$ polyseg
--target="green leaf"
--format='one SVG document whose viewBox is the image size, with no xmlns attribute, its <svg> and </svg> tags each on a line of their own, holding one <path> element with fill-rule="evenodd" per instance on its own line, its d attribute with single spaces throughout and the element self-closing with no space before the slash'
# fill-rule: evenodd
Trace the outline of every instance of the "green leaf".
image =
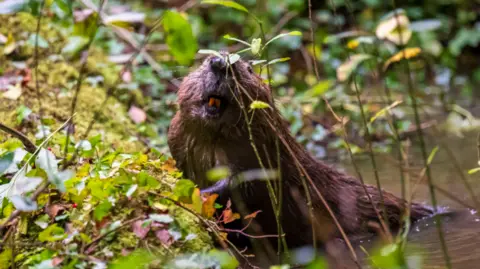
<svg viewBox="0 0 480 269">
<path fill-rule="evenodd" d="M 261 109 L 270 108 L 270 105 L 267 103 L 260 101 L 257 100 L 253 101 L 250 105 L 250 109 L 254 110 L 255 109 Z"/>
<path fill-rule="evenodd" d="M 261 48 L 261 44 L 262 42 L 261 38 L 254 38 L 252 41 L 251 46 L 251 50 L 254 55 L 259 54 Z"/>
<path fill-rule="evenodd" d="M 94 11 L 91 13 L 85 18 L 81 21 L 76 22 L 74 25 L 72 34 L 75 36 L 79 36 L 84 37 L 88 39 L 93 39 L 97 31 L 98 27 L 97 23 L 98 17 L 98 13 Z"/>
<path fill-rule="evenodd" d="M 112 209 L 112 204 L 107 200 L 104 201 L 96 207 L 95 206 L 94 214 L 94 218 L 99 221 L 100 220 L 102 220 L 105 216 L 109 214 L 111 207 Z"/>
<path fill-rule="evenodd" d="M 478 172 L 480 172 L 480 167 L 475 168 L 471 169 L 468 171 L 468 174 L 474 174 Z"/>
<path fill-rule="evenodd" d="M 437 145 L 431 152 L 428 157 L 427 161 L 427 165 L 430 165 L 433 160 L 433 159 L 435 156 L 439 148 Z"/>
<path fill-rule="evenodd" d="M 270 61 L 266 64 L 263 66 L 265 66 L 281 62 L 289 61 L 290 59 L 290 57 L 283 57 L 285 58 L 280 58 L 274 59 Z"/>
<path fill-rule="evenodd" d="M 231 256 L 228 252 L 215 249 L 213 249 L 209 251 L 208 255 L 214 258 L 219 262 L 220 268 L 225 269 L 236 269 L 239 264 L 239 263 L 234 256 Z"/>
<path fill-rule="evenodd" d="M 41 36 L 39 34 L 38 39 L 38 47 L 43 48 L 47 48 L 49 47 L 49 43 Z M 32 33 L 27 41 L 27 42 L 30 46 L 34 47 L 36 43 L 36 37 L 37 37 L 36 33 Z"/>
<path fill-rule="evenodd" d="M 332 81 L 330 80 L 324 80 L 322 81 L 321 81 L 312 87 L 312 88 L 305 92 L 305 96 L 308 97 L 317 97 L 322 95 L 331 87 L 332 83 Z"/>
<path fill-rule="evenodd" d="M 250 63 L 252 66 L 257 65 L 261 63 L 264 63 L 268 61 L 264 60 L 253 60 L 251 61 L 250 62 Z"/>
<path fill-rule="evenodd" d="M 174 11 L 166 11 L 164 17 L 164 21 L 163 23 L 166 34 L 166 42 L 173 56 L 180 64 L 185 65 L 189 64 L 194 58 L 197 51 L 197 41 L 193 34 L 191 26 L 187 20 L 179 13 Z"/>
<path fill-rule="evenodd" d="M 35 211 L 38 207 L 37 202 L 27 197 L 23 197 L 19 195 L 15 195 L 11 197 L 10 198 L 10 199 L 16 209 L 20 211 L 27 212 Z"/>
<path fill-rule="evenodd" d="M 372 58 L 372 56 L 367 54 L 358 54 L 350 57 L 350 59 L 345 62 L 338 67 L 337 70 L 337 77 L 338 81 L 343 82 L 348 80 L 355 69 L 364 61 L 368 59 Z"/>
<path fill-rule="evenodd" d="M 81 36 L 70 36 L 66 45 L 62 50 L 62 53 L 70 56 L 74 56 L 84 49 L 85 49 L 88 44 L 89 40 L 88 38 Z"/>
<path fill-rule="evenodd" d="M 287 36 L 300 36 L 303 34 L 299 31 L 292 31 L 288 33 L 283 33 L 276 36 L 269 40 L 264 46 L 265 47 L 269 44 L 277 39 Z"/>
<path fill-rule="evenodd" d="M 215 182 L 228 177 L 231 175 L 231 172 L 229 168 L 225 166 L 219 166 L 221 167 L 216 167 L 207 171 L 206 175 L 209 181 L 211 181 Z"/>
<path fill-rule="evenodd" d="M 231 36 L 227 34 L 223 36 L 226 39 L 236 41 L 240 43 L 244 44 L 250 47 L 253 46 L 247 42 L 237 38 Z M 253 40 L 252 43 L 253 45 Z"/>
<path fill-rule="evenodd" d="M 11 262 L 13 257 L 11 248 L 5 248 L 0 254 L 0 268 L 5 269 L 10 268 Z"/>
<path fill-rule="evenodd" d="M 134 12 L 123 12 L 125 13 L 121 13 L 113 15 L 107 16 L 104 20 L 105 24 L 109 25 L 113 25 L 121 27 L 127 27 L 132 23 L 143 23 L 145 18 L 145 14 L 144 13 Z"/>
<path fill-rule="evenodd" d="M 430 31 L 435 30 L 441 27 L 442 26 L 442 22 L 440 20 L 436 19 L 425 19 L 427 20 L 416 21 L 411 23 L 410 26 L 410 30 L 417 32 Z"/>
<path fill-rule="evenodd" d="M 214 55 L 220 58 L 223 58 L 223 56 L 218 52 L 214 50 L 208 50 L 202 49 L 198 51 L 198 53 L 203 54 L 209 54 Z"/>
<path fill-rule="evenodd" d="M 233 8 L 244 12 L 249 13 L 247 9 L 243 6 L 233 1 L 217 0 L 204 0 L 200 3 L 203 4 L 210 4 L 221 5 L 227 7 Z"/>
<path fill-rule="evenodd" d="M 59 227 L 58 227 L 56 223 L 54 223 L 41 232 L 39 233 L 38 237 L 39 241 L 44 242 L 46 241 L 51 242 L 62 240 L 66 238 L 67 236 L 63 228 Z"/>
<path fill-rule="evenodd" d="M 159 181 L 154 177 L 149 175 L 149 174 L 144 171 L 142 171 L 137 175 L 139 187 L 140 186 L 142 187 L 146 187 L 155 188 L 160 185 Z"/>
<path fill-rule="evenodd" d="M 17 124 L 21 124 L 25 118 L 26 119 L 32 112 L 32 110 L 24 105 L 20 105 L 16 110 L 17 115 L 16 120 L 17 120 Z"/>
<path fill-rule="evenodd" d="M 390 110 L 399 104 L 403 102 L 398 100 L 396 101 L 390 105 L 384 108 L 379 111 L 370 119 L 370 123 L 374 122 L 377 118 L 382 116 L 386 114 L 386 112 Z"/>
<path fill-rule="evenodd" d="M 0 2 L 0 15 L 14 14 L 15 13 L 23 9 L 24 7 L 29 1 L 25 0 L 8 0 Z"/>
<path fill-rule="evenodd" d="M 140 250 L 135 250 L 135 251 L 126 256 L 121 257 L 111 263 L 108 268 L 111 269 L 124 269 L 139 268 L 143 268 L 151 262 L 157 258 L 149 251 L 144 250 L 142 249 L 138 249 Z"/>
<path fill-rule="evenodd" d="M 149 219 L 157 222 L 164 223 L 170 223 L 174 221 L 174 220 L 170 215 L 166 214 L 150 214 L 149 217 Z"/>
<path fill-rule="evenodd" d="M 177 182 L 174 188 L 173 192 L 176 196 L 181 197 L 191 197 L 192 194 L 195 187 L 195 185 L 192 181 L 184 179 L 178 181 Z"/>
<path fill-rule="evenodd" d="M 240 60 L 240 55 L 236 54 L 230 54 L 226 56 L 226 62 L 231 65 L 232 65 L 239 60 Z"/>
<path fill-rule="evenodd" d="M 9 152 L 0 157 L 0 175 L 2 175 L 10 166 L 13 162 L 14 154 L 14 152 Z"/>
</svg>

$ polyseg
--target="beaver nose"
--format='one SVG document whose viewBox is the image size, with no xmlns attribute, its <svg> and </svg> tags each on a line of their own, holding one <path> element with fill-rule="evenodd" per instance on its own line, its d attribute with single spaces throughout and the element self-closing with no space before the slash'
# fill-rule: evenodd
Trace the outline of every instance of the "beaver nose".
<svg viewBox="0 0 480 269">
<path fill-rule="evenodd" d="M 226 67 L 226 63 L 224 59 L 223 58 L 216 56 L 218 57 L 213 57 L 210 61 L 210 65 L 213 71 L 217 72 L 224 71 Z"/>
</svg>

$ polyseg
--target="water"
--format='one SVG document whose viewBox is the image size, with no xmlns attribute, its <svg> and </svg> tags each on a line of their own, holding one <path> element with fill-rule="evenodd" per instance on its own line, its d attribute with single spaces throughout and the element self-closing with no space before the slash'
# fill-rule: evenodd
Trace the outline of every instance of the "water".
<svg viewBox="0 0 480 269">
<path fill-rule="evenodd" d="M 444 210 L 456 212 L 451 216 L 442 217 L 443 229 L 449 254 L 451 258 L 453 268 L 480 268 L 480 214 L 476 215 L 474 211 L 447 196 L 437 191 L 437 202 Z M 445 268 L 443 256 L 437 230 L 433 219 L 421 220 L 414 225 L 409 236 L 408 247 L 416 254 L 422 254 L 424 261 L 423 268 Z M 451 159 L 445 150 L 439 149 L 431 166 L 432 177 L 435 185 L 447 191 L 452 196 L 464 203 L 473 205 L 470 195 L 462 181 Z M 453 151 L 455 156 L 464 172 L 478 166 L 476 133 L 471 133 L 462 138 L 454 138 L 450 137 L 445 140 Z M 398 166 L 393 162 L 397 158 L 392 155 L 386 156 L 377 155 L 378 171 L 382 186 L 386 190 L 400 196 L 401 194 L 400 174 Z M 366 182 L 370 184 L 375 184 L 374 172 L 369 158 L 363 158 L 356 161 Z M 431 204 L 429 191 L 425 178 L 425 183 L 419 184 L 414 198 L 415 201 Z M 410 160 L 415 164 L 411 168 L 418 174 L 422 167 L 421 153 L 419 148 L 411 148 Z M 480 173 L 467 176 L 476 196 L 480 198 Z M 343 163 L 338 166 L 345 168 L 350 174 L 356 174 L 351 163 Z M 427 138 L 428 146 L 428 153 L 435 146 L 433 137 Z M 360 244 L 368 249 L 372 247 L 372 242 L 365 241 Z M 362 251 L 356 251 L 361 255 Z"/>
</svg>

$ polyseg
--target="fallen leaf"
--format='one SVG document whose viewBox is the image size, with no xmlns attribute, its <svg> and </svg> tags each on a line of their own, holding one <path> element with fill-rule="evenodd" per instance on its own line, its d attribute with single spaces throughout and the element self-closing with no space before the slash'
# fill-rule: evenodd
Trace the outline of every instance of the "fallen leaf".
<svg viewBox="0 0 480 269">
<path fill-rule="evenodd" d="M 62 205 L 56 204 L 52 204 L 54 205 L 51 205 L 46 208 L 46 213 L 50 216 L 48 217 L 52 218 L 52 219 L 56 217 L 60 211 L 65 209 L 66 208 Z"/>
<path fill-rule="evenodd" d="M 149 224 L 144 227 L 143 226 L 144 221 L 142 220 L 138 220 L 132 224 L 132 229 L 136 236 L 141 239 L 145 238 L 145 237 L 148 233 L 150 230 L 151 225 Z"/>
<path fill-rule="evenodd" d="M 177 170 L 176 165 L 176 163 L 174 159 L 173 158 L 169 158 L 162 164 L 160 168 L 170 173 L 175 172 Z"/>
<path fill-rule="evenodd" d="M 155 233 L 156 236 L 164 245 L 169 246 L 173 243 L 173 239 L 169 232 L 165 229 L 161 229 L 163 230 L 157 230 Z"/>
<path fill-rule="evenodd" d="M 10 85 L 9 84 L 8 89 L 3 95 L 3 97 L 8 99 L 15 100 L 16 100 L 21 96 L 22 92 L 21 88 L 19 84 L 15 85 L 16 86 Z"/>
<path fill-rule="evenodd" d="M 8 37 L 3 50 L 4 55 L 8 55 L 12 53 L 15 49 L 17 45 L 13 36 L 10 32 L 8 35 Z"/>
<path fill-rule="evenodd" d="M 52 264 L 53 266 L 57 266 L 63 262 L 64 258 L 62 257 L 56 257 L 52 259 Z"/>
<path fill-rule="evenodd" d="M 146 119 L 146 114 L 142 109 L 135 106 L 131 106 L 128 112 L 128 113 L 130 117 L 136 124 L 143 123 Z"/>
</svg>

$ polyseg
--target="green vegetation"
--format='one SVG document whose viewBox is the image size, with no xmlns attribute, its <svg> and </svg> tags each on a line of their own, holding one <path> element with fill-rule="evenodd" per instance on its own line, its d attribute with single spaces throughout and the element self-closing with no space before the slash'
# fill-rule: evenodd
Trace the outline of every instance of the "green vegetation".
<svg viewBox="0 0 480 269">
<path fill-rule="evenodd" d="M 423 142 L 425 132 L 441 132 L 461 136 L 464 131 L 477 130 L 480 122 L 477 117 L 480 80 L 479 50 L 480 38 L 479 16 L 469 1 L 443 1 L 439 3 L 385 3 L 375 0 L 353 2 L 341 0 L 319 3 L 300 0 L 232 1 L 113 1 L 67 0 L 7 0 L 0 3 L 0 236 L 0 268 L 130 268 L 148 264 L 153 268 L 236 268 L 238 262 L 229 251 L 214 249 L 214 241 L 227 246 L 221 224 L 240 218 L 252 218 L 256 216 L 240 216 L 225 205 L 222 219 L 214 217 L 216 195 L 201 198 L 198 188 L 178 171 L 169 155 L 166 139 L 166 130 L 175 111 L 175 91 L 181 80 L 201 57 L 228 48 L 230 62 L 243 58 L 251 60 L 254 68 L 273 88 L 281 112 L 290 123 L 291 133 L 318 158 L 366 156 L 376 165 L 373 153 L 395 152 L 400 164 L 404 163 L 410 140 L 420 139 L 426 169 L 421 173 L 430 177 L 428 168 L 438 148 L 429 154 Z M 407 268 L 407 261 L 422 261 L 405 252 L 407 229 L 391 242 L 381 245 L 369 255 L 370 264 L 376 268 Z M 323 257 L 315 257 L 307 262 L 310 268 L 325 268 Z M 269 105 L 256 100 L 249 109 L 266 109 Z M 407 181 L 402 172 L 402 195 L 408 199 Z M 212 171 L 211 177 L 222 178 L 227 171 Z M 433 205 L 435 201 L 433 183 L 429 181 Z M 480 173 L 480 168 L 473 166 L 468 174 Z M 280 265 L 272 268 L 290 268 Z"/>
</svg>

